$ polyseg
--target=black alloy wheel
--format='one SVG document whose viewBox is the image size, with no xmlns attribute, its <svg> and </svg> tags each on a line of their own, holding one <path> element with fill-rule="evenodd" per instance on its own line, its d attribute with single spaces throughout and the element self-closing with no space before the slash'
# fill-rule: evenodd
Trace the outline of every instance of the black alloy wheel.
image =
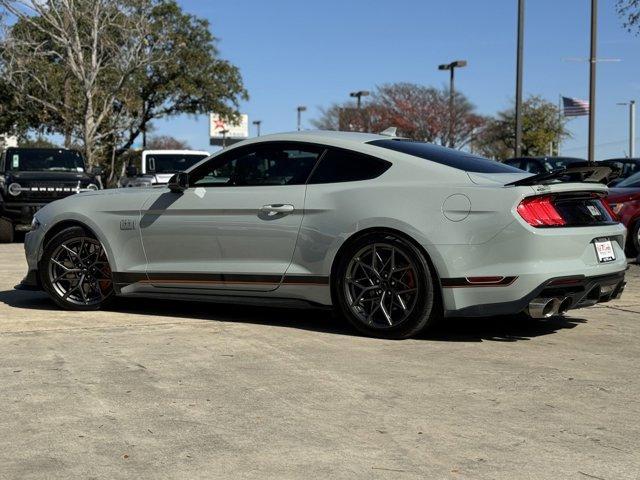
<svg viewBox="0 0 640 480">
<path fill-rule="evenodd" d="M 360 238 L 350 245 L 338 261 L 334 279 L 332 283 L 334 302 L 342 314 L 357 329 L 364 334 L 377 337 L 398 339 L 411 337 L 436 320 L 438 310 L 434 304 L 435 292 L 432 270 L 423 252 L 410 242 L 398 236 L 382 233 L 371 233 Z"/>
<path fill-rule="evenodd" d="M 99 241 L 79 227 L 72 227 L 61 232 L 52 239 L 46 246 L 39 267 L 39 272 L 42 285 L 54 302 L 63 308 L 73 310 L 96 310 L 105 305 L 113 297 L 113 287 L 110 266 L 104 249 Z"/>
</svg>

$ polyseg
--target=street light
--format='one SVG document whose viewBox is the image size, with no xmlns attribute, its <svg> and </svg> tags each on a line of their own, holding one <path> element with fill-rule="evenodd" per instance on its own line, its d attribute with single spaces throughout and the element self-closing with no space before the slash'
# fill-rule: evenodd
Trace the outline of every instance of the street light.
<svg viewBox="0 0 640 480">
<path fill-rule="evenodd" d="M 455 94 L 454 87 L 454 74 L 455 68 L 461 68 L 467 65 L 467 60 L 458 60 L 452 62 L 448 64 L 442 64 L 438 66 L 439 70 L 450 70 L 450 91 L 449 106 L 450 114 L 449 137 L 449 146 L 452 147 L 454 146 L 454 140 L 453 136 L 454 130 L 454 119 L 455 115 L 454 110 L 454 98 Z"/>
<path fill-rule="evenodd" d="M 352 92 L 349 94 L 351 98 L 352 97 L 357 99 L 357 108 L 360 109 L 361 107 L 361 97 L 364 96 L 369 96 L 370 92 L 365 90 L 361 90 L 359 91 Z"/>
<path fill-rule="evenodd" d="M 257 131 L 257 135 L 259 138 L 260 134 L 260 129 L 262 121 L 260 120 L 255 120 L 251 123 L 256 126 Z"/>
<path fill-rule="evenodd" d="M 301 113 L 307 110 L 307 107 L 301 105 L 297 107 L 297 130 L 300 131 L 301 129 Z"/>
<path fill-rule="evenodd" d="M 635 120 L 636 104 L 635 100 L 630 100 L 630 102 L 625 102 L 617 103 L 617 105 L 629 106 L 629 150 L 628 154 L 629 158 L 635 158 Z"/>
<path fill-rule="evenodd" d="M 525 0 L 518 0 L 517 42 L 516 81 L 515 116 L 515 157 L 521 157 L 522 137 L 522 90 L 523 68 L 523 52 L 524 30 Z"/>
<path fill-rule="evenodd" d="M 222 147 L 225 148 L 226 146 L 226 136 L 229 132 L 229 130 L 227 129 L 223 129 L 218 132 L 221 134 L 222 134 Z"/>
</svg>

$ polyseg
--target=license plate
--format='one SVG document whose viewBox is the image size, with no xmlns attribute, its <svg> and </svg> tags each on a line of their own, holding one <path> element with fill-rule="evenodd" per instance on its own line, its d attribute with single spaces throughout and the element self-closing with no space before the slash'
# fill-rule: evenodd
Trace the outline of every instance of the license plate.
<svg viewBox="0 0 640 480">
<path fill-rule="evenodd" d="M 615 255 L 611 240 L 605 240 L 603 241 L 595 241 L 595 247 L 597 255 L 598 261 L 602 263 L 610 262 L 615 260 Z"/>
</svg>

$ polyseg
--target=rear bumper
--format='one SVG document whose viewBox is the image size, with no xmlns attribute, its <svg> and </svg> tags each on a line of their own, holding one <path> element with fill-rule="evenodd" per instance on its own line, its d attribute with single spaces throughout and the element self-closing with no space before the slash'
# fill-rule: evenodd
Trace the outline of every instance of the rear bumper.
<svg viewBox="0 0 640 480">
<path fill-rule="evenodd" d="M 525 311 L 532 300 L 539 297 L 549 297 L 568 298 L 572 301 L 568 309 L 578 309 L 609 301 L 620 297 L 625 287 L 625 270 L 612 274 L 595 276 L 591 277 L 579 276 L 567 276 L 552 278 L 544 282 L 526 295 L 516 300 L 505 302 L 475 305 L 456 310 L 445 310 L 445 317 L 480 317 L 516 314 Z"/>
<path fill-rule="evenodd" d="M 497 304 L 517 304 L 551 280 L 566 277 L 589 279 L 618 274 L 628 269 L 624 248 L 626 229 L 621 224 L 592 227 L 584 227 L 549 229 L 535 229 L 526 227 L 519 221 L 515 221 L 488 242 L 476 245 L 449 245 L 437 246 L 437 256 L 431 255 L 439 275 L 445 282 L 454 279 L 493 277 L 514 279 L 506 284 L 467 285 L 447 284 L 443 282 L 442 295 L 445 311 L 481 311 L 487 306 Z M 607 239 L 611 241 L 616 260 L 604 263 L 598 261 L 595 245 L 597 239 Z M 512 307 L 508 313 L 512 313 L 518 309 Z"/>
</svg>

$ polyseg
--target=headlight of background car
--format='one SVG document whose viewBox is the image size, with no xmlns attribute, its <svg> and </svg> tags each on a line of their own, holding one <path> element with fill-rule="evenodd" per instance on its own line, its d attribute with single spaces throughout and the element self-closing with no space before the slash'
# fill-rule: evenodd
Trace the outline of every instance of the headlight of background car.
<svg viewBox="0 0 640 480">
<path fill-rule="evenodd" d="M 89 190 L 95 191 L 99 189 L 98 185 L 97 185 L 93 183 L 89 183 L 86 188 Z"/>
<path fill-rule="evenodd" d="M 19 183 L 14 182 L 9 185 L 8 190 L 9 194 L 13 195 L 11 196 L 16 196 L 20 195 L 22 187 Z"/>
</svg>

